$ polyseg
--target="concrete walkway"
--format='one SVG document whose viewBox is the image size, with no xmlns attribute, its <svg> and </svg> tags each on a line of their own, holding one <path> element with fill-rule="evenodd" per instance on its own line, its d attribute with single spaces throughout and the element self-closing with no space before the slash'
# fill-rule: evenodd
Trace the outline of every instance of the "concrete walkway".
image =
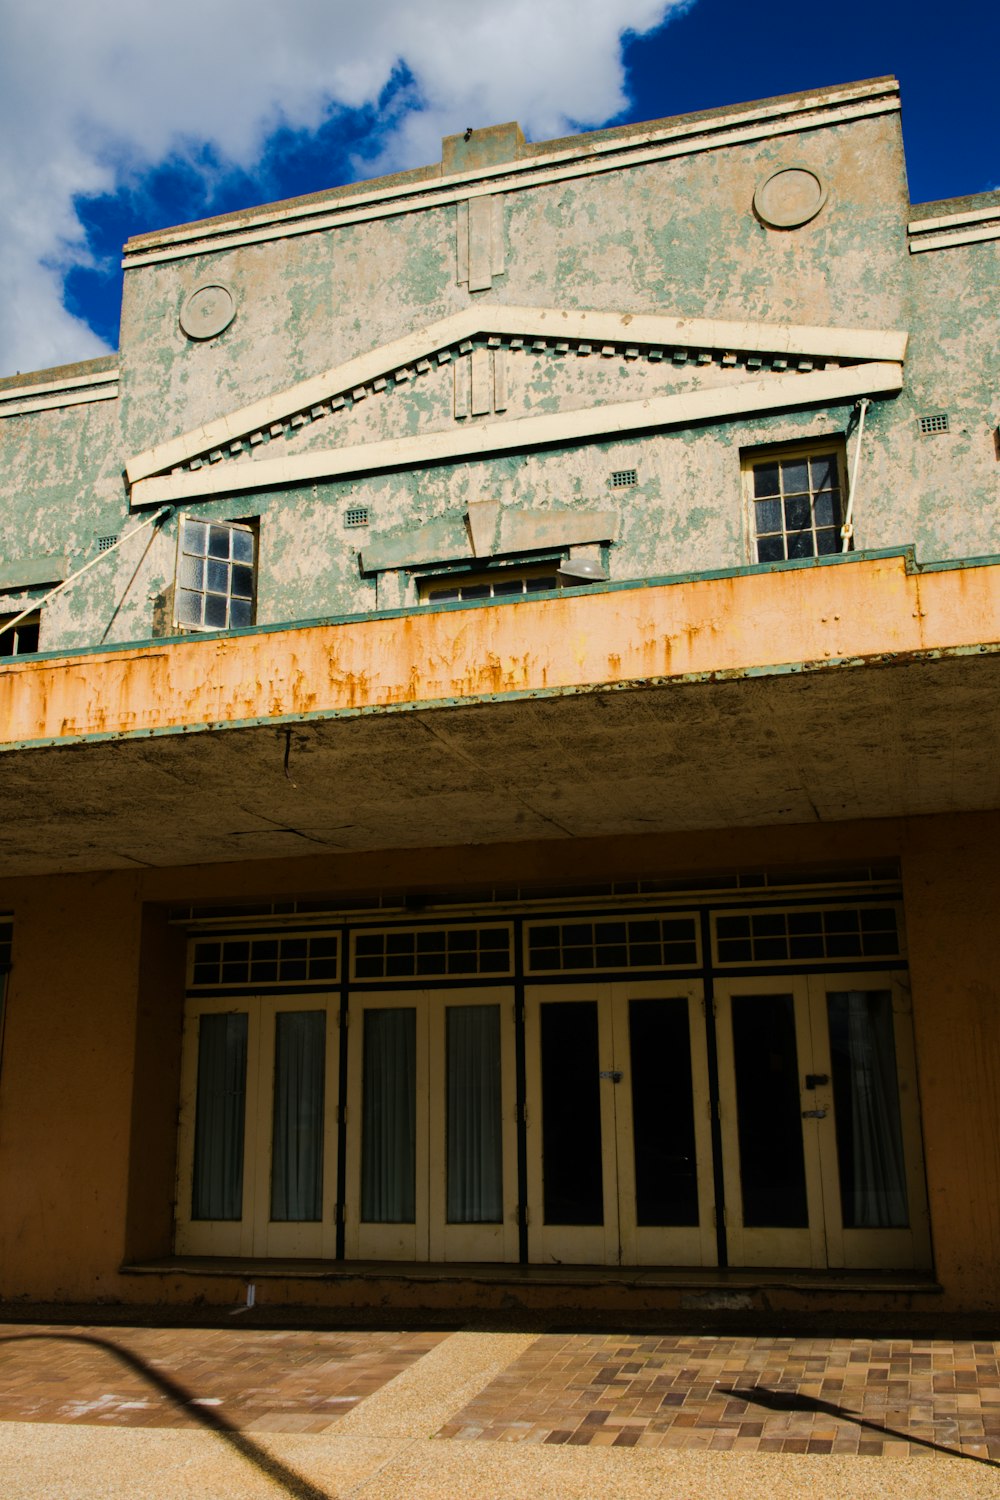
<svg viewBox="0 0 1000 1500">
<path fill-rule="evenodd" d="M 707 1497 L 858 1497 L 1000 1496 L 1000 1343 L 931 1339 L 745 1338 L 611 1333 L 440 1331 L 110 1328 L 1 1325 L 0 1330 L 0 1492 L 6 1500 L 204 1500 L 290 1496 L 303 1500 L 482 1497 L 566 1500 L 647 1495 L 667 1500 Z"/>
</svg>

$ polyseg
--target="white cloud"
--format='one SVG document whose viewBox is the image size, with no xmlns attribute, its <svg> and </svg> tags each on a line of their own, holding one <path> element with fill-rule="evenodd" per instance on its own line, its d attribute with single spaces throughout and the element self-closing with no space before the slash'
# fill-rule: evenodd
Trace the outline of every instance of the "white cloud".
<svg viewBox="0 0 1000 1500">
<path fill-rule="evenodd" d="M 437 160 L 441 135 L 514 118 L 536 140 L 611 118 L 624 109 L 621 33 L 650 31 L 690 0 L 406 0 L 284 0 L 171 0 L 77 0 L 59 6 L 0 0 L 0 371 L 26 370 L 86 357 L 103 350 L 93 333 L 61 305 L 62 274 L 87 257 L 84 234 L 73 208 L 74 195 L 111 192 L 124 175 L 143 172 L 179 149 L 208 143 L 225 158 L 251 171 L 269 134 L 280 124 L 314 129 L 333 103 L 358 108 L 376 101 L 395 67 L 403 61 L 416 80 L 421 107 L 401 113 L 378 159 L 383 170 Z"/>
</svg>

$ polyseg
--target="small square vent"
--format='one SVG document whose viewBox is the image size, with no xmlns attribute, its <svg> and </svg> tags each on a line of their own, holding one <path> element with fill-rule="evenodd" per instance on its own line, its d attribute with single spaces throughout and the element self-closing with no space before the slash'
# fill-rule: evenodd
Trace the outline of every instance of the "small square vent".
<svg viewBox="0 0 1000 1500">
<path fill-rule="evenodd" d="M 638 480 L 637 469 L 631 468 L 612 472 L 610 476 L 610 484 L 612 488 L 632 487 L 636 485 Z"/>
<path fill-rule="evenodd" d="M 949 431 L 949 415 L 945 412 L 921 417 L 919 421 L 921 434 L 935 434 Z"/>
<path fill-rule="evenodd" d="M 344 522 L 345 526 L 350 528 L 363 527 L 369 524 L 369 508 L 360 506 L 347 509 L 344 515 Z"/>
<path fill-rule="evenodd" d="M 97 539 L 98 552 L 101 553 L 111 550 L 119 541 L 119 536 L 116 534 L 111 534 L 102 536 Z"/>
</svg>

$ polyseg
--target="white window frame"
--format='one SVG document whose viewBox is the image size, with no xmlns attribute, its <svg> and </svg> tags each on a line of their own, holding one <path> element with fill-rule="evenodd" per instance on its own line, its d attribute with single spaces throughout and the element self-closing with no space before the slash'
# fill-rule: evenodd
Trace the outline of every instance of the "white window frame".
<svg viewBox="0 0 1000 1500">
<path fill-rule="evenodd" d="M 257 527 L 247 522 L 221 521 L 182 514 L 178 527 L 174 598 L 174 623 L 177 631 L 205 633 L 253 626 L 256 619 L 258 545 Z M 246 593 L 234 594 L 233 585 L 235 568 L 250 569 L 252 576 L 252 590 L 248 602 Z M 205 554 L 184 546 L 188 528 L 207 527 Z M 208 550 L 214 540 L 213 533 L 228 532 L 229 546 L 227 557 L 212 556 Z M 210 586 L 209 569 L 213 563 L 227 570 L 227 590 Z M 202 600 L 198 620 L 182 617 L 182 600 L 185 596 Z M 206 620 L 207 606 L 210 600 L 225 600 L 224 620 Z M 237 604 L 249 603 L 248 618 L 232 621 L 234 600 Z M 237 556 L 237 549 L 246 552 L 246 544 L 234 542 L 234 537 L 249 537 L 250 558 Z M 199 561 L 203 564 L 197 582 L 195 576 Z"/>
<path fill-rule="evenodd" d="M 834 435 L 800 442 L 743 449 L 741 463 L 747 555 L 752 565 L 771 566 L 784 562 L 802 561 L 841 554 L 842 548 L 842 529 L 847 515 L 848 493 L 848 475 L 846 459 L 846 445 L 843 437 Z M 837 545 L 832 552 L 822 553 L 817 550 L 815 514 L 811 503 L 812 523 L 812 550 L 801 557 L 788 557 L 788 537 L 805 533 L 788 529 L 783 511 L 781 531 L 759 533 L 757 526 L 757 505 L 759 501 L 755 494 L 754 470 L 763 464 L 774 463 L 779 465 L 801 459 L 819 459 L 833 454 L 837 466 L 840 514 L 835 526 Z M 782 558 L 764 559 L 759 558 L 758 545 L 762 537 L 782 537 L 785 554 Z M 774 498 L 780 505 L 784 497 L 780 494 Z M 816 492 L 809 488 L 810 502 Z"/>
</svg>

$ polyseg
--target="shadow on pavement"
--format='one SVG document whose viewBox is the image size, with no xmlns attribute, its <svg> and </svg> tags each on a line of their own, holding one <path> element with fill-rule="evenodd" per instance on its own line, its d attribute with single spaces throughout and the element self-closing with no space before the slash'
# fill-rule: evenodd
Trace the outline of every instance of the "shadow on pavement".
<svg viewBox="0 0 1000 1500">
<path fill-rule="evenodd" d="M 838 1405 L 816 1398 L 788 1392 L 770 1390 L 766 1387 L 730 1388 L 718 1385 L 717 1389 L 722 1393 L 751 1404 L 776 1412 L 796 1412 L 828 1415 L 884 1436 L 898 1438 L 912 1444 L 924 1447 L 951 1457 L 972 1461 L 1000 1469 L 1000 1462 L 972 1454 L 870 1421 Z"/>
<path fill-rule="evenodd" d="M 147 1382 L 169 1401 L 226 1442 L 244 1459 L 259 1470 L 296 1500 L 334 1500 L 331 1496 L 273 1456 L 214 1409 L 202 1406 L 188 1389 L 123 1346 L 91 1334 L 23 1334 L 0 1337 L 0 1345 L 27 1342 L 75 1343 L 93 1347 L 110 1355 Z"/>
</svg>

